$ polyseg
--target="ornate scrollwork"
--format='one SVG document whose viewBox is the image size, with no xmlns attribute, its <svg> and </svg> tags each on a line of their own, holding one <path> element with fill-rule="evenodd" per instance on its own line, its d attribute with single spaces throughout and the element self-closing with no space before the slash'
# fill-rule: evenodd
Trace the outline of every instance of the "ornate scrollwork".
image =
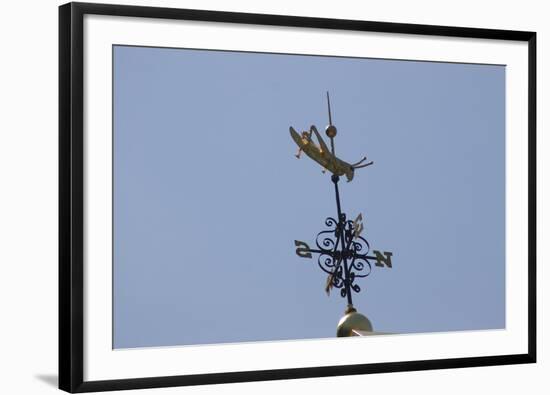
<svg viewBox="0 0 550 395">
<path fill-rule="evenodd" d="M 350 268 L 357 270 L 356 271 L 355 276 L 358 277 L 362 278 L 366 277 L 371 274 L 372 268 L 372 267 L 368 259 L 361 257 L 359 257 L 351 261 Z M 366 270 L 365 273 L 360 273 L 364 271 L 362 270 Z"/>
<path fill-rule="evenodd" d="M 331 273 L 330 282 L 332 286 L 339 289 L 340 288 L 344 287 L 345 283 L 344 277 L 342 271 L 343 273 L 343 270 L 341 266 L 337 266 L 335 274 Z"/>
<path fill-rule="evenodd" d="M 326 218 L 325 224 L 328 229 L 319 232 L 316 237 L 317 253 L 319 253 L 318 260 L 318 265 L 323 271 L 329 275 L 328 283 L 333 287 L 340 289 L 340 295 L 345 298 L 349 292 L 360 292 L 361 288 L 355 283 L 355 279 L 366 277 L 370 274 L 372 267 L 367 256 L 370 250 L 370 246 L 366 239 L 353 233 L 354 223 L 350 220 L 346 220 L 346 214 L 341 214 L 338 221 L 331 217 Z"/>
<path fill-rule="evenodd" d="M 319 232 L 316 238 L 316 244 L 319 249 L 324 253 L 331 254 L 337 247 L 337 243 L 338 239 L 335 237 L 337 229 L 338 224 L 334 218 L 330 217 L 325 219 L 325 224 L 329 229 Z"/>
<path fill-rule="evenodd" d="M 318 265 L 322 270 L 328 274 L 333 274 L 336 265 L 333 255 L 323 253 L 319 255 L 318 260 Z"/>
</svg>

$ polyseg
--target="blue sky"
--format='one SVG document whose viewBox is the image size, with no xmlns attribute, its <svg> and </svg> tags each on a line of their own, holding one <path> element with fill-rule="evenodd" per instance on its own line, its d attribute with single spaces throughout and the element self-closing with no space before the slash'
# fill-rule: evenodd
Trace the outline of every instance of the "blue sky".
<svg viewBox="0 0 550 395">
<path fill-rule="evenodd" d="M 340 184 L 343 209 L 351 219 L 362 212 L 365 226 L 364 236 L 374 249 L 393 251 L 393 269 L 374 267 L 370 276 L 357 282 L 363 291 L 353 295 L 355 307 L 370 318 L 376 331 L 402 333 L 503 328 L 505 324 L 504 198 L 505 66 L 482 65 L 115 46 L 114 51 L 114 348 L 333 337 L 347 302 L 335 292 L 329 298 L 324 292 L 325 276 L 314 261 L 295 256 L 294 239 L 312 244 L 326 217 L 335 215 L 334 190 L 328 174 L 306 156 L 295 159 L 296 147 L 288 132 L 289 125 L 303 131 L 313 124 L 322 132 L 328 122 L 325 92 L 330 90 L 333 122 L 337 127 L 336 150 L 339 157 L 351 163 L 367 155 L 374 165 L 357 171 L 353 182 Z"/>
</svg>

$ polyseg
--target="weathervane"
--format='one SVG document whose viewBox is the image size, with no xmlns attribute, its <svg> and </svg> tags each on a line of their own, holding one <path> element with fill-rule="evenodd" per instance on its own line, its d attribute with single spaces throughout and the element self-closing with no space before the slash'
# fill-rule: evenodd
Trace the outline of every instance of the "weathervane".
<svg viewBox="0 0 550 395">
<path fill-rule="evenodd" d="M 368 277 L 372 269 L 371 260 L 378 267 L 392 267 L 392 252 L 372 250 L 373 255 L 369 255 L 370 246 L 366 239 L 361 235 L 364 229 L 362 213 L 358 214 L 355 220 L 349 220 L 342 210 L 338 185 L 340 176 L 345 175 L 348 182 L 353 180 L 355 170 L 372 165 L 373 161 L 366 163 L 366 156 L 351 165 L 336 156 L 334 142 L 337 130 L 332 121 L 329 93 L 327 91 L 327 99 L 329 123 L 325 131 L 330 140 L 330 151 L 314 124 L 310 129 L 299 134 L 290 126 L 290 135 L 299 147 L 296 157 L 300 158 L 302 152 L 322 166 L 324 172 L 328 171 L 332 173 L 331 179 L 334 184 L 337 210 L 337 219 L 330 217 L 326 218 L 325 225 L 329 228 L 318 233 L 315 242 L 317 248 L 310 248 L 308 244 L 295 239 L 296 253 L 299 257 L 312 259 L 313 254 L 319 254 L 317 260 L 319 267 L 328 275 L 325 286 L 325 290 L 329 296 L 332 288 L 340 289 L 340 295 L 347 299 L 346 314 L 339 323 L 337 332 L 338 336 L 349 336 L 357 329 L 368 331 L 372 331 L 372 326 L 367 318 L 357 312 L 353 306 L 352 292 L 360 292 L 361 288 L 354 281 L 358 278 Z M 315 134 L 318 145 L 312 139 Z"/>
</svg>

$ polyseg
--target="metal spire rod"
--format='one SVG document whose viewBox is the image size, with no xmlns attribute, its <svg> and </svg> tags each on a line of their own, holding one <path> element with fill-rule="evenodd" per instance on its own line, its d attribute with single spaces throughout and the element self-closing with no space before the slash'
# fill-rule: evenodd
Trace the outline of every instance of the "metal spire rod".
<svg viewBox="0 0 550 395">
<path fill-rule="evenodd" d="M 334 138 L 336 134 L 336 129 L 333 125 L 332 123 L 331 110 L 329 93 L 328 91 L 326 92 L 327 96 L 328 115 L 329 117 L 329 125 L 326 132 L 330 139 L 331 147 L 331 151 L 334 156 L 335 154 Z M 334 130 L 334 133 L 328 133 L 331 128 L 333 132 Z"/>
<path fill-rule="evenodd" d="M 331 110 L 330 101 L 329 92 L 327 91 L 326 93 L 327 97 L 328 111 L 329 121 L 329 125 L 333 126 L 332 125 Z"/>
</svg>

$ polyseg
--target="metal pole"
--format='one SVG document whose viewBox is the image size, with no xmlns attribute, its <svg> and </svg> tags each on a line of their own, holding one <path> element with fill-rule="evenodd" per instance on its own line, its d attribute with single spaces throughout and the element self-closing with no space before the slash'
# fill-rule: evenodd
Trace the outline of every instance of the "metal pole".
<svg viewBox="0 0 550 395">
<path fill-rule="evenodd" d="M 339 176 L 333 174 L 331 178 L 335 186 L 335 191 L 337 207 L 338 217 L 338 222 L 340 222 L 340 218 L 342 214 L 341 211 L 340 199 L 338 186 Z"/>
<path fill-rule="evenodd" d="M 345 219 L 343 215 L 342 215 L 340 199 L 338 184 L 339 180 L 339 176 L 333 175 L 331 178 L 335 186 L 335 193 L 337 208 L 338 215 L 337 234 L 336 236 L 341 245 L 342 257 L 341 262 L 343 262 L 344 268 L 344 285 L 346 290 L 346 294 L 348 305 L 353 306 L 352 300 L 349 268 L 347 264 L 347 257 L 345 256 L 349 246 L 346 245 L 345 234 Z"/>
<path fill-rule="evenodd" d="M 344 267 L 345 277 L 344 283 L 346 288 L 346 293 L 348 304 L 349 306 L 353 306 L 352 299 L 350 283 L 350 278 L 349 269 L 347 263 L 347 258 L 343 258 L 344 263 Z"/>
</svg>

